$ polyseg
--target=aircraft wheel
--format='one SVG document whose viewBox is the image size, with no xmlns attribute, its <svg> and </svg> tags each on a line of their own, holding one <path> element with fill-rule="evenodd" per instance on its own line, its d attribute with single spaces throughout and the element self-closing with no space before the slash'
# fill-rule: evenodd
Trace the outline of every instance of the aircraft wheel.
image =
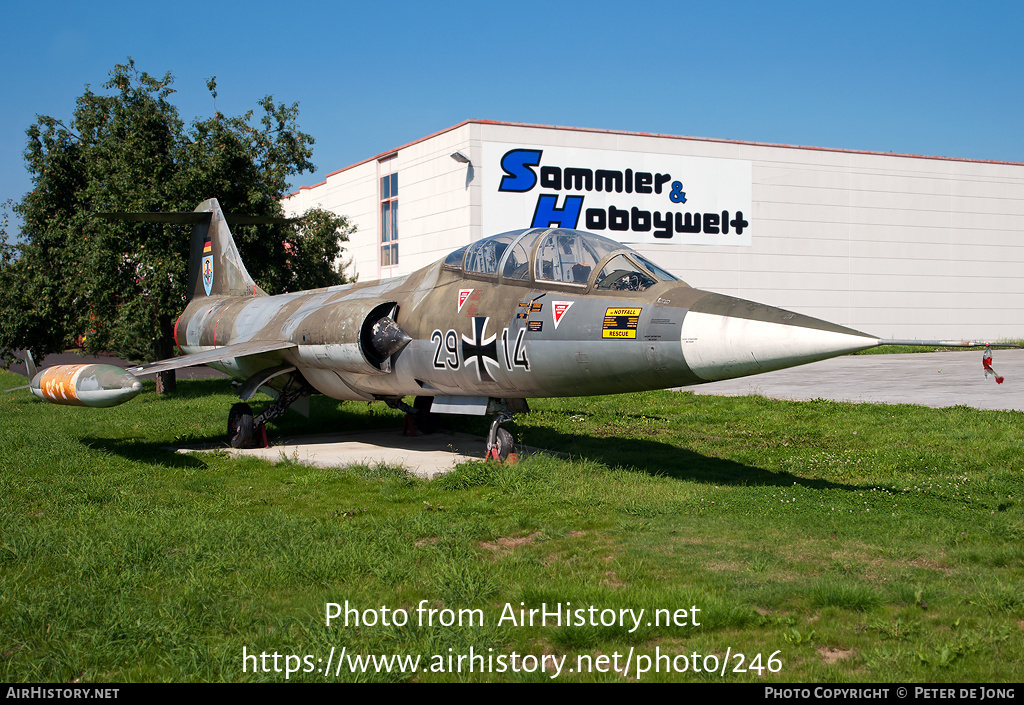
<svg viewBox="0 0 1024 705">
<path fill-rule="evenodd" d="M 251 447 L 254 436 L 254 417 L 250 405 L 243 403 L 237 403 L 230 408 L 228 419 L 228 443 L 235 448 Z"/>
<path fill-rule="evenodd" d="M 497 458 L 500 462 L 504 462 L 512 451 L 514 447 L 513 437 L 510 432 L 503 428 L 499 427 L 496 432 L 495 437 L 495 445 L 494 449 L 497 453 Z"/>
</svg>

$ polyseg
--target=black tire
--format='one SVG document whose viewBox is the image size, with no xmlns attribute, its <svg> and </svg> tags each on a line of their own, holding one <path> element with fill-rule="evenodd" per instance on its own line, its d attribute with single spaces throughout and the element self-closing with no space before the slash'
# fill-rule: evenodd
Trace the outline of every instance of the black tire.
<svg viewBox="0 0 1024 705">
<path fill-rule="evenodd" d="M 413 406 L 416 412 L 413 416 L 413 421 L 416 428 L 419 432 L 425 435 L 431 434 L 437 432 L 438 422 L 438 415 L 430 412 L 430 409 L 433 401 L 433 397 L 425 396 L 419 396 L 415 398 Z"/>
<path fill-rule="evenodd" d="M 254 436 L 254 417 L 250 405 L 243 403 L 237 403 L 230 408 L 228 420 L 228 443 L 235 448 L 242 448 L 251 447 Z"/>
<path fill-rule="evenodd" d="M 505 461 L 514 448 L 513 438 L 510 432 L 503 428 L 499 427 L 496 432 L 495 437 L 495 446 L 497 450 L 499 461 Z"/>
</svg>

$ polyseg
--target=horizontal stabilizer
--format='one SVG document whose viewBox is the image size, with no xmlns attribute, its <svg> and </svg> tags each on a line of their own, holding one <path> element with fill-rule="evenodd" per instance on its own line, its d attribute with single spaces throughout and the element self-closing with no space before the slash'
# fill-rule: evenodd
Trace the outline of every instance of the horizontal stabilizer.
<svg viewBox="0 0 1024 705">
<path fill-rule="evenodd" d="M 197 353 L 190 354 L 129 368 L 127 371 L 135 375 L 146 375 L 236 358 L 298 347 L 295 343 L 290 341 L 250 341 L 216 348 Z"/>
<path fill-rule="evenodd" d="M 211 218 L 212 212 L 192 212 L 102 212 L 95 214 L 99 217 L 108 220 L 117 220 L 139 222 L 149 222 L 193 225 L 209 221 Z M 285 224 L 295 222 L 294 218 L 224 214 L 224 218 L 229 225 L 278 224 Z"/>
</svg>

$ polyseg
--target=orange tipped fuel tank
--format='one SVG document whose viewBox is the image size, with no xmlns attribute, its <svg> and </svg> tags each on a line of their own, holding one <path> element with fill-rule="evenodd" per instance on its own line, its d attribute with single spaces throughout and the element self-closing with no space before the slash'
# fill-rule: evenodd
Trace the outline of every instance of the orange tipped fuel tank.
<svg viewBox="0 0 1024 705">
<path fill-rule="evenodd" d="M 136 377 L 122 368 L 113 365 L 93 364 L 60 365 L 47 368 L 37 373 L 30 382 L 30 391 L 40 399 L 56 404 L 95 407 L 109 407 L 121 404 L 137 396 L 142 391 L 142 384 Z"/>
</svg>

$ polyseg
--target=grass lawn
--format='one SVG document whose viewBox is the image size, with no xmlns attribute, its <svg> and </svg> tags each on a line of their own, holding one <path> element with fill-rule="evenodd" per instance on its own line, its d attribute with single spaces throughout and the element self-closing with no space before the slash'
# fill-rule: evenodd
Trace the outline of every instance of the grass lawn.
<svg viewBox="0 0 1024 705">
<path fill-rule="evenodd" d="M 313 469 L 290 462 L 175 454 L 167 445 L 222 440 L 232 396 L 226 380 L 179 382 L 179 393 L 161 399 L 151 392 L 112 410 L 44 405 L 25 391 L 0 394 L 0 680 L 9 682 L 466 680 L 656 681 L 851 682 L 1024 682 L 1024 481 L 1024 414 L 1011 412 L 710 397 L 671 392 L 531 401 L 532 412 L 509 426 L 519 440 L 569 457 L 532 457 L 510 467 L 474 461 L 431 483 L 386 466 Z M 382 406 L 319 399 L 311 422 L 292 414 L 270 434 L 401 427 L 401 415 Z M 401 663 L 357 660 L 369 656 L 420 656 L 415 674 Z M 328 604 L 357 610 L 325 624 Z M 24 384 L 24 378 L 0 372 L 0 389 Z M 530 609 L 561 613 L 542 624 Z M 471 420 L 467 430 L 486 433 L 486 421 Z"/>
</svg>

